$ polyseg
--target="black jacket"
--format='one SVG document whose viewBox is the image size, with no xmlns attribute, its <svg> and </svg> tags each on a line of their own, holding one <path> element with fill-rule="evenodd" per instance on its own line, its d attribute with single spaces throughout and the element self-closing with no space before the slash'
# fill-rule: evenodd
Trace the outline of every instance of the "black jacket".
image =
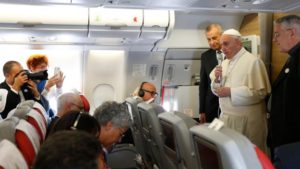
<svg viewBox="0 0 300 169">
<path fill-rule="evenodd" d="M 200 79 L 199 93 L 200 105 L 200 113 L 205 113 L 207 122 L 211 122 L 215 117 L 218 117 L 218 110 L 219 104 L 218 97 L 213 94 L 210 87 L 211 81 L 209 75 L 214 68 L 218 63 L 216 56 L 216 51 L 211 49 L 208 50 L 202 54 L 201 58 Z"/>
<path fill-rule="evenodd" d="M 300 93 L 300 43 L 299 43 L 289 51 L 290 58 L 287 61 L 277 78 L 272 85 L 272 96 L 271 109 L 269 123 L 269 143 L 271 148 L 274 148 L 284 144 L 300 141 L 300 103 L 299 99 Z"/>
<path fill-rule="evenodd" d="M 18 105 L 21 101 L 20 96 L 11 90 L 8 84 L 5 81 L 0 84 L 0 88 L 2 89 L 6 89 L 8 92 L 7 96 L 3 96 L 1 97 L 6 97 L 6 102 L 4 110 L 1 112 L 0 112 L 3 119 L 5 119 L 6 118 L 8 113 Z M 47 100 L 41 95 L 41 99 L 40 100 L 36 100 L 30 89 L 25 85 L 21 87 L 21 89 L 24 96 L 25 100 L 34 100 L 42 104 L 46 111 L 49 109 L 49 104 Z"/>
</svg>

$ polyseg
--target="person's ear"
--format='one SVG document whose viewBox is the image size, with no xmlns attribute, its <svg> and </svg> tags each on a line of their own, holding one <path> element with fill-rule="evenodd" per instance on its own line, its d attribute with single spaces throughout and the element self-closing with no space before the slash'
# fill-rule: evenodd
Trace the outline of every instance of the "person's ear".
<svg viewBox="0 0 300 169">
<path fill-rule="evenodd" d="M 105 131 L 106 129 L 108 131 L 112 129 L 113 127 L 113 125 L 111 121 L 107 122 L 103 127 Z M 102 131 L 102 126 L 101 129 Z"/>
<path fill-rule="evenodd" d="M 289 30 L 291 34 L 291 36 L 295 36 L 296 34 L 296 29 L 294 28 L 290 28 Z"/>
</svg>

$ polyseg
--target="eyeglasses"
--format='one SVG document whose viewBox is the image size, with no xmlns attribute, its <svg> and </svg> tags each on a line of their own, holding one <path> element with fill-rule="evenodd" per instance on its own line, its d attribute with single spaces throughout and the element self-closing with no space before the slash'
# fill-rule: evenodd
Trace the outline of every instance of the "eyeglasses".
<svg viewBox="0 0 300 169">
<path fill-rule="evenodd" d="M 150 93 L 152 97 L 155 97 L 159 94 L 155 91 L 151 91 L 143 89 L 141 89 L 145 92 L 146 92 Z"/>
</svg>

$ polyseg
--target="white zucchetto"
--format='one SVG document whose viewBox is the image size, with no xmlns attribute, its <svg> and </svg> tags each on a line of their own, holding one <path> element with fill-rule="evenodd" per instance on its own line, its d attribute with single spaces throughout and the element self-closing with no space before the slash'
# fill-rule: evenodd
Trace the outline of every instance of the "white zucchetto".
<svg viewBox="0 0 300 169">
<path fill-rule="evenodd" d="M 240 32 L 234 29 L 229 29 L 225 31 L 224 30 L 223 35 L 230 35 L 234 36 L 241 37 L 241 34 L 239 33 Z"/>
</svg>

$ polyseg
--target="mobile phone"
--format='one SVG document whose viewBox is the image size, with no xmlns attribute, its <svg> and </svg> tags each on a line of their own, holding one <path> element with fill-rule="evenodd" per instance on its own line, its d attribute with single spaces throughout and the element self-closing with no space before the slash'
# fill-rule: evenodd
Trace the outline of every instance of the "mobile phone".
<svg viewBox="0 0 300 169">
<path fill-rule="evenodd" d="M 55 67 L 54 70 L 54 75 L 59 75 L 60 71 L 61 71 L 60 68 L 61 67 Z"/>
</svg>

